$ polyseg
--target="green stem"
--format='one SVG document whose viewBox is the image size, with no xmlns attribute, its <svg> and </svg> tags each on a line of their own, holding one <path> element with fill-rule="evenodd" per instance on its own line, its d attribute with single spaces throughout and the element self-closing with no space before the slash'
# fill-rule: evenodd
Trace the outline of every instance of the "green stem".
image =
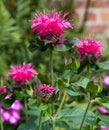
<svg viewBox="0 0 109 130">
<path fill-rule="evenodd" d="M 59 107 L 55 115 L 55 118 L 57 116 L 61 109 L 63 105 L 66 95 L 66 91 L 64 91 L 62 99 Z"/>
<path fill-rule="evenodd" d="M 28 108 L 27 103 L 27 99 L 28 98 L 24 97 L 25 108 L 25 112 L 26 124 L 28 120 Z"/>
<path fill-rule="evenodd" d="M 40 114 L 39 125 L 38 130 L 41 130 L 42 120 L 43 112 L 42 110 Z"/>
<path fill-rule="evenodd" d="M 51 85 L 53 86 L 54 85 L 53 72 L 53 52 L 54 51 L 50 50 L 50 77 Z"/>
<path fill-rule="evenodd" d="M 0 126 L 1 130 L 4 130 L 3 125 L 2 119 L 1 115 L 2 117 L 1 112 L 1 108 L 0 111 L 0 124 L 1 128 Z"/>
<path fill-rule="evenodd" d="M 84 114 L 83 117 L 80 127 L 80 130 L 82 130 L 83 125 L 88 111 L 89 107 L 91 103 L 90 96 L 89 92 L 88 94 L 89 102 L 88 103 Z"/>
<path fill-rule="evenodd" d="M 53 72 L 53 52 L 50 48 L 50 80 L 52 87 L 54 85 Z M 54 115 L 54 103 L 53 101 L 51 106 L 52 108 L 51 107 L 52 110 L 52 118 Z M 52 120 L 52 130 L 55 130 L 55 120 Z"/>
</svg>

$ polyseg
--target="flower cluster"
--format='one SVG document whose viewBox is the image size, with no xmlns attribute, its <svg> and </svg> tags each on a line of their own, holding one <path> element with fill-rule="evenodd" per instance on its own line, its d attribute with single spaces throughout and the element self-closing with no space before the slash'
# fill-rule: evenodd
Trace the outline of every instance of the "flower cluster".
<svg viewBox="0 0 109 130">
<path fill-rule="evenodd" d="M 62 38 L 62 34 L 65 32 L 63 28 L 69 28 L 73 29 L 72 25 L 66 20 L 65 21 L 65 16 L 67 15 L 64 15 L 61 19 L 61 13 L 57 13 L 56 11 L 51 11 L 53 12 L 40 13 L 36 13 L 32 16 L 34 16 L 34 20 L 29 20 L 31 24 L 32 31 L 34 34 L 35 32 L 38 37 L 39 35 L 41 39 L 45 41 L 45 43 L 53 43 L 54 45 L 61 44 L 63 43 L 65 39 L 64 38 L 63 36 Z"/>
<path fill-rule="evenodd" d="M 12 124 L 16 125 L 18 122 L 20 118 L 20 116 L 19 111 L 22 110 L 23 107 L 20 101 L 19 100 L 15 100 L 13 104 L 12 103 L 11 107 L 7 108 L 3 108 L 2 104 L 0 104 L 0 112 L 2 117 L 2 121 L 5 122 L 10 122 L 8 123 Z"/>
<path fill-rule="evenodd" d="M 40 84 L 40 86 L 39 84 L 37 88 L 34 88 L 34 95 L 37 96 L 38 96 L 45 100 L 48 100 L 51 96 L 55 90 L 55 88 L 49 85 L 45 84 Z"/>
<path fill-rule="evenodd" d="M 10 71 L 7 75 L 7 76 L 12 78 L 13 79 L 15 83 L 25 83 L 27 81 L 31 81 L 33 77 L 34 76 L 38 74 L 34 69 L 32 66 L 32 64 L 27 64 L 23 63 L 23 65 L 19 65 L 11 66 L 11 70 Z"/>
<path fill-rule="evenodd" d="M 101 43 L 94 38 L 86 38 L 82 37 L 80 40 L 80 44 L 77 44 L 73 45 L 73 49 L 74 48 L 78 49 L 76 50 L 79 55 L 81 56 L 80 59 L 82 60 L 86 57 L 87 57 L 89 61 L 95 60 L 94 59 L 95 56 L 96 60 L 101 56 L 102 49 L 104 46 L 100 44 Z"/>
</svg>

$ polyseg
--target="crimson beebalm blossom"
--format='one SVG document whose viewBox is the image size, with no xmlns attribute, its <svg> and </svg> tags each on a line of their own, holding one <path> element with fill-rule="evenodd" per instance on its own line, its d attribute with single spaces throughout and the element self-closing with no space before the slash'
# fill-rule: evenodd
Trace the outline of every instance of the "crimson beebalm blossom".
<svg viewBox="0 0 109 130">
<path fill-rule="evenodd" d="M 38 97 L 36 96 L 38 96 L 45 100 L 48 100 L 51 96 L 55 90 L 55 88 L 49 85 L 45 84 L 40 84 L 36 87 L 34 87 L 34 96 Z"/>
<path fill-rule="evenodd" d="M 104 46 L 100 44 L 101 43 L 94 38 L 95 37 L 91 38 L 86 38 L 82 37 L 80 40 L 80 44 L 77 44 L 73 45 L 73 48 L 76 48 L 77 53 L 81 56 L 80 58 L 81 62 L 84 58 L 84 57 L 88 57 L 89 62 L 90 61 L 94 60 L 94 57 L 96 58 L 95 61 L 96 60 L 101 56 L 102 48 L 104 48 Z"/>
<path fill-rule="evenodd" d="M 10 71 L 7 75 L 7 76 L 12 78 L 15 82 L 16 83 L 25 83 L 27 81 L 31 81 L 34 76 L 38 74 L 34 69 L 32 66 L 32 64 L 29 64 L 23 63 L 23 65 L 19 65 L 11 66 L 11 70 Z"/>
<path fill-rule="evenodd" d="M 70 24 L 68 20 L 65 19 L 66 14 L 63 15 L 63 17 L 60 16 L 63 14 L 59 13 L 55 12 L 57 11 L 53 11 L 49 12 L 41 13 L 36 13 L 32 16 L 34 16 L 34 20 L 29 20 L 29 21 L 31 24 L 32 32 L 37 34 L 36 35 L 36 36 L 40 36 L 41 40 L 44 40 L 46 44 L 47 43 L 53 43 L 54 45 L 61 44 L 65 41 L 65 38 L 61 35 L 65 32 L 64 28 L 69 28 L 73 29 L 72 25 Z"/>
</svg>

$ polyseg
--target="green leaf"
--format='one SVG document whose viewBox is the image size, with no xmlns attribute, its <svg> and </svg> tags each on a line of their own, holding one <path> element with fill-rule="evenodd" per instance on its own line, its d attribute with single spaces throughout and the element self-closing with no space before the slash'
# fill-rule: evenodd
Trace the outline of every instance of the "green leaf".
<svg viewBox="0 0 109 130">
<path fill-rule="evenodd" d="M 35 117 L 31 117 L 27 124 L 21 124 L 18 128 L 17 130 L 36 130 L 36 125 L 35 120 L 36 122 L 37 117 L 33 116 Z"/>
<path fill-rule="evenodd" d="M 15 90 L 14 92 L 16 100 L 22 100 L 23 96 L 21 92 Z"/>
<path fill-rule="evenodd" d="M 100 69 L 109 70 L 109 61 L 104 61 L 106 62 L 102 62 L 97 64 Z"/>
<path fill-rule="evenodd" d="M 64 41 L 66 42 L 61 45 L 55 47 L 55 51 L 62 51 L 62 52 L 70 50 L 74 44 L 77 44 L 81 42 L 76 38 L 71 38 L 71 39 Z"/>
<path fill-rule="evenodd" d="M 76 38 L 72 38 L 67 40 L 66 41 L 65 43 L 71 46 L 75 44 L 79 44 L 80 42 L 80 40 Z"/>
<path fill-rule="evenodd" d="M 89 81 L 89 79 L 85 77 L 81 76 L 83 77 L 81 77 L 75 82 L 71 84 L 74 86 L 79 86 L 85 88 L 86 88 Z"/>
<path fill-rule="evenodd" d="M 33 105 L 28 107 L 31 109 L 28 110 L 28 114 L 36 116 L 39 116 L 42 110 L 44 111 L 45 110 L 48 108 L 48 105 L 44 105 L 42 104 L 38 106 L 36 105 L 37 106 Z"/>
<path fill-rule="evenodd" d="M 51 130 L 52 125 L 51 125 L 50 121 L 46 121 L 48 122 L 44 122 L 42 125 L 42 129 L 40 130 Z"/>
<path fill-rule="evenodd" d="M 71 70 L 75 72 L 77 72 L 77 71 L 80 66 L 80 62 L 74 58 L 72 58 L 72 63 L 67 64 L 66 67 L 66 68 Z"/>
<path fill-rule="evenodd" d="M 96 84 L 92 81 L 90 81 L 87 86 L 86 90 L 91 93 L 95 94 L 95 95 L 101 92 L 101 90 L 102 90 L 100 85 L 98 84 Z"/>
<path fill-rule="evenodd" d="M 62 52 L 67 51 L 71 49 L 72 48 L 66 45 L 67 44 L 63 44 L 61 45 L 57 45 L 54 49 L 55 51 L 59 51 Z"/>
<path fill-rule="evenodd" d="M 70 87 L 67 87 L 65 88 L 67 92 L 70 96 L 75 96 L 84 95 L 82 93 L 75 91 Z"/>
<path fill-rule="evenodd" d="M 75 108 L 71 109 L 67 108 L 67 109 L 62 110 L 59 116 L 74 122 L 76 124 L 81 124 L 83 118 L 84 112 L 85 114 L 85 109 L 83 108 Z M 88 112 L 86 116 L 84 124 L 90 124 L 90 125 L 94 124 L 95 118 L 95 114 L 93 112 L 89 111 Z"/>
<path fill-rule="evenodd" d="M 40 50 L 40 46 L 36 43 L 38 42 L 33 42 L 31 43 L 30 43 L 29 47 L 28 47 L 31 52 L 33 52 L 37 50 Z"/>
<path fill-rule="evenodd" d="M 99 116 L 99 118 L 101 121 L 100 120 L 99 125 L 105 126 L 109 128 L 109 116 L 105 116 L 101 115 L 103 116 Z"/>
</svg>

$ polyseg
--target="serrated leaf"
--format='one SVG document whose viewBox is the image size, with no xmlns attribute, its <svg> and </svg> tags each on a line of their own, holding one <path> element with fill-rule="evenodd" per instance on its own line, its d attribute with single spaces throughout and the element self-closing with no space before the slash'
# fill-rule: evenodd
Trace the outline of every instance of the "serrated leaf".
<svg viewBox="0 0 109 130">
<path fill-rule="evenodd" d="M 109 70 L 109 61 L 104 61 L 106 62 L 102 62 L 97 64 L 100 69 Z"/>
<path fill-rule="evenodd" d="M 109 116 L 105 116 L 101 115 L 103 116 L 99 116 L 99 118 L 101 121 L 100 120 L 99 125 L 105 126 L 109 128 Z"/>
<path fill-rule="evenodd" d="M 18 128 L 17 130 L 36 130 L 36 126 L 37 127 L 35 122 L 37 118 L 38 117 L 33 116 L 35 117 L 31 117 L 27 124 L 21 124 Z"/>
<path fill-rule="evenodd" d="M 79 86 L 85 88 L 86 88 L 89 81 L 89 79 L 85 77 L 81 76 L 83 77 L 81 77 L 75 82 L 71 84 L 74 86 Z"/>
<path fill-rule="evenodd" d="M 85 114 L 85 109 L 83 108 L 75 108 L 71 109 L 67 108 L 67 109 L 62 110 L 59 116 L 63 117 L 64 118 L 74 122 L 76 124 L 81 124 L 83 118 L 84 112 Z M 84 124 L 94 124 L 95 118 L 95 114 L 93 112 L 89 111 L 88 112 L 86 116 Z"/>
<path fill-rule="evenodd" d="M 75 91 L 70 87 L 68 87 L 67 86 L 66 91 L 70 96 L 77 96 L 82 95 L 82 93 Z"/>
</svg>

